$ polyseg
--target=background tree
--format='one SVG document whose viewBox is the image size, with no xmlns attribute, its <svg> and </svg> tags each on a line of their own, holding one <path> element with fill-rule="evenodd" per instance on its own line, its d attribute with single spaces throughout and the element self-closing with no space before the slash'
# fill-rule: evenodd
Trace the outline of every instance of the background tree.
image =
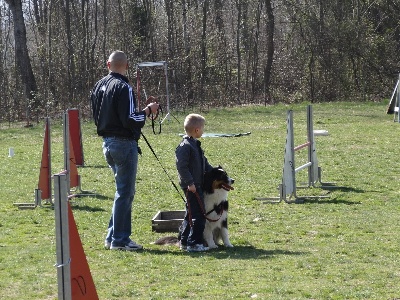
<svg viewBox="0 0 400 300">
<path fill-rule="evenodd" d="M 18 106 L 20 98 L 25 99 L 25 104 L 26 118 L 29 125 L 31 109 L 36 107 L 37 103 L 35 103 L 35 96 L 37 89 L 36 83 L 32 68 L 27 45 L 27 39 L 21 0 L 6 0 L 12 13 L 14 24 L 13 22 L 15 46 L 15 63 L 16 67 L 15 71 L 16 77 L 16 86 L 22 86 L 22 89 L 15 89 L 15 104 Z"/>
<path fill-rule="evenodd" d="M 393 0 L 334 0 L 330 1 L 316 0 L 181 0 L 177 1 L 135 0 L 8 0 L 0 3 L 0 80 L 3 88 L 0 97 L 0 121 L 26 119 L 26 112 L 32 111 L 38 115 L 60 115 L 60 111 L 70 107 L 80 108 L 83 115 L 90 115 L 88 95 L 96 80 L 107 73 L 105 62 L 111 52 L 117 49 L 125 51 L 131 61 L 129 73 L 131 83 L 135 86 L 135 64 L 144 61 L 168 61 L 169 70 L 171 107 L 175 108 L 198 107 L 303 101 L 313 102 L 350 100 L 367 101 L 389 97 L 400 70 L 398 55 L 400 48 L 400 4 Z M 160 83 L 164 76 L 160 70 L 153 70 L 144 75 L 146 92 L 160 94 L 160 100 L 164 101 Z"/>
</svg>

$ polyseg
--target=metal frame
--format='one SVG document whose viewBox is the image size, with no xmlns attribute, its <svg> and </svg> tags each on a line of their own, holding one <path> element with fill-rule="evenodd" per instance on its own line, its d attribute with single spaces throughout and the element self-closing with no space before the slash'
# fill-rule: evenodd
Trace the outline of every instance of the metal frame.
<svg viewBox="0 0 400 300">
<path fill-rule="evenodd" d="M 400 124 L 400 74 L 399 72 L 399 77 L 397 81 L 391 97 L 387 108 L 387 114 L 394 114 L 394 116 L 393 121 L 396 122 L 396 116 L 397 118 L 397 122 L 399 122 Z"/>
<path fill-rule="evenodd" d="M 54 175 L 54 192 L 55 202 L 54 206 L 55 216 L 56 240 L 56 255 L 57 261 L 55 265 L 57 269 L 58 295 L 58 299 L 63 300 L 67 300 L 72 299 L 71 276 L 70 264 L 71 260 L 70 255 L 69 227 L 68 212 L 68 182 L 67 175 L 66 172 Z"/>
<path fill-rule="evenodd" d="M 45 121 L 45 135 L 44 144 L 47 143 L 48 151 L 46 159 L 47 159 L 48 169 L 48 177 L 49 197 L 46 201 L 46 205 L 47 204 L 53 205 L 52 196 L 52 190 L 51 167 L 51 139 L 50 118 L 46 116 Z M 37 206 L 42 207 L 42 191 L 39 187 L 40 187 L 40 171 L 39 174 L 39 180 L 38 188 L 35 189 L 34 194 L 34 203 L 14 203 L 15 206 L 18 206 L 19 209 L 35 209 Z M 42 154 L 42 160 L 43 158 L 43 152 Z M 42 169 L 42 164 L 41 167 Z"/>
<path fill-rule="evenodd" d="M 166 120 L 170 121 L 170 98 L 169 93 L 168 72 L 168 63 L 165 61 L 159 61 L 157 62 L 144 62 L 138 63 L 136 66 L 137 82 L 137 87 L 138 109 L 140 109 L 141 91 L 140 83 L 141 85 L 140 76 L 140 70 L 141 68 L 150 67 L 161 67 L 164 69 L 165 81 L 166 94 L 167 104 L 167 113 L 164 118 L 159 122 L 162 123 Z M 146 94 L 145 97 L 147 98 Z"/>
<path fill-rule="evenodd" d="M 69 120 L 68 109 L 63 115 L 63 139 L 64 155 L 63 160 L 64 158 L 64 169 L 67 173 L 67 189 L 70 195 L 71 193 L 71 167 L 70 142 L 73 143 L 70 141 Z M 73 193 L 74 197 L 87 196 L 96 196 L 97 194 L 93 192 L 87 191 L 82 190 L 81 177 L 79 173 L 77 173 L 77 185 L 72 187 L 76 188 Z"/>
<path fill-rule="evenodd" d="M 312 106 L 308 104 L 307 111 L 307 142 L 297 146 L 294 145 L 293 111 L 289 110 L 287 113 L 287 134 L 285 147 L 283 173 L 282 176 L 282 182 L 278 187 L 279 193 L 279 197 L 274 197 L 254 198 L 257 200 L 267 200 L 271 203 L 278 203 L 283 200 L 287 203 L 303 203 L 304 199 L 317 198 L 326 198 L 330 196 L 302 196 L 300 197 L 296 195 L 296 189 L 300 187 L 296 187 L 296 173 L 307 168 L 308 172 L 308 183 L 306 188 L 315 187 L 318 181 L 321 185 L 325 184 L 330 185 L 333 183 L 322 183 L 321 178 L 322 171 L 318 164 L 316 145 L 314 137 L 317 135 L 327 135 L 327 131 L 322 131 L 314 132 L 313 125 L 313 117 Z M 295 152 L 304 148 L 307 148 L 308 153 L 307 157 L 308 161 L 304 164 L 296 168 L 295 159 Z"/>
<path fill-rule="evenodd" d="M 397 122 L 399 122 L 400 124 L 400 87 L 399 89 L 400 81 L 400 75 L 399 73 L 399 78 L 396 85 L 395 89 L 393 93 L 392 98 L 395 97 L 394 115 L 394 117 L 393 121 L 396 122 L 396 114 L 397 116 Z"/>
</svg>

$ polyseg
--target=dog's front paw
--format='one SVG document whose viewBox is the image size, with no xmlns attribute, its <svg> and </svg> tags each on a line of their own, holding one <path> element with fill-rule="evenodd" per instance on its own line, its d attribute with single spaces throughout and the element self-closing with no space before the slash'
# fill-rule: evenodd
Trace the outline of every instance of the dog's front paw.
<svg viewBox="0 0 400 300">
<path fill-rule="evenodd" d="M 235 247 L 233 245 L 229 243 L 230 244 L 226 244 L 225 247 L 231 248 Z"/>
<path fill-rule="evenodd" d="M 218 248 L 218 245 L 214 244 L 210 244 L 212 245 L 208 245 L 209 249 L 214 249 Z"/>
</svg>

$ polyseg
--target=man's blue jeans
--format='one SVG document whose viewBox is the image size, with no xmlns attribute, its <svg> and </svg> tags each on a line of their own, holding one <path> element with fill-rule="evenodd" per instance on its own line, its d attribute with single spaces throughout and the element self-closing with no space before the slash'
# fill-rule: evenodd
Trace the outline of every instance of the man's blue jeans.
<svg viewBox="0 0 400 300">
<path fill-rule="evenodd" d="M 103 147 L 103 152 L 106 160 L 113 172 L 115 178 L 116 188 L 111 218 L 110 218 L 106 240 L 114 246 L 124 246 L 130 242 L 131 228 L 132 205 L 135 193 L 135 184 L 137 171 L 138 157 L 138 143 L 134 140 L 125 139 L 114 137 L 104 138 Z"/>
</svg>

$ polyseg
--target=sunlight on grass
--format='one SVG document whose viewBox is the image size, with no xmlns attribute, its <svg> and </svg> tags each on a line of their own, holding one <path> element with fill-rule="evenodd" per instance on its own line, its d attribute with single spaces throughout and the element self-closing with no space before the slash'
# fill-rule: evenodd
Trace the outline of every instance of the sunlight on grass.
<svg viewBox="0 0 400 300">
<path fill-rule="evenodd" d="M 298 194 L 315 195 L 328 195 L 329 198 L 307 200 L 302 204 L 264 204 L 253 197 L 278 196 L 277 186 L 281 181 L 286 130 L 286 109 L 294 109 L 295 143 L 304 143 L 306 138 L 306 104 L 225 108 L 203 112 L 207 122 L 205 133 L 252 133 L 246 136 L 230 138 L 201 138 L 202 144 L 209 162 L 214 165 L 221 164 L 235 180 L 235 190 L 229 194 L 230 205 L 229 226 L 231 240 L 235 247 L 231 249 L 221 248 L 205 253 L 186 254 L 174 246 L 159 246 L 152 244 L 157 238 L 175 233 L 162 234 L 151 231 L 151 219 L 158 210 L 184 210 L 184 203 L 144 141 L 139 142 L 144 154 L 139 159 L 137 191 L 133 208 L 133 238 L 146 247 L 142 252 L 132 253 L 106 251 L 102 247 L 112 206 L 114 186 L 111 170 L 106 166 L 101 150 L 101 139 L 96 136 L 92 121 L 82 121 L 85 167 L 78 169 L 84 190 L 97 193 L 96 197 L 74 198 L 72 207 L 80 235 L 100 299 L 394 299 L 400 297 L 400 273 L 398 269 L 400 246 L 399 197 L 397 133 L 400 125 L 393 122 L 392 116 L 385 115 L 385 103 L 325 103 L 313 105 L 314 117 L 314 129 L 328 130 L 330 136 L 316 137 L 319 164 L 323 171 L 322 180 L 336 183 L 337 188 L 326 190 L 319 188 L 299 190 Z M 0 130 L 0 141 L 2 146 L 0 170 L 1 182 L 0 197 L 0 299 L 57 299 L 57 273 L 55 267 L 55 232 L 54 211 L 48 206 L 31 210 L 17 210 L 13 202 L 33 202 L 38 179 L 43 139 L 43 123 L 31 128 L 9 128 Z M 162 135 L 153 135 L 150 124 L 146 124 L 144 132 L 170 176 L 177 182 L 174 151 L 180 141 L 185 113 L 173 112 L 179 123 L 174 119 L 164 123 Z M 61 120 L 52 120 L 52 174 L 63 169 Z M 306 160 L 306 152 L 295 155 L 299 164 Z M 15 157 L 8 158 L 8 147 L 15 148 Z M 298 182 L 305 182 L 307 174 L 298 173 Z"/>
</svg>

